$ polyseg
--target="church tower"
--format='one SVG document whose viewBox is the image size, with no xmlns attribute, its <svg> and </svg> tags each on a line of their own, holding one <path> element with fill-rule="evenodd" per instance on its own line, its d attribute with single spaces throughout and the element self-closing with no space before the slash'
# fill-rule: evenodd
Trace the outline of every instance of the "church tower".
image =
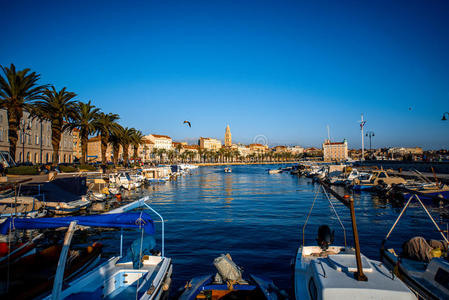
<svg viewBox="0 0 449 300">
<path fill-rule="evenodd" d="M 227 147 L 231 147 L 232 145 L 232 138 L 229 125 L 227 125 L 225 133 L 225 146 Z"/>
</svg>

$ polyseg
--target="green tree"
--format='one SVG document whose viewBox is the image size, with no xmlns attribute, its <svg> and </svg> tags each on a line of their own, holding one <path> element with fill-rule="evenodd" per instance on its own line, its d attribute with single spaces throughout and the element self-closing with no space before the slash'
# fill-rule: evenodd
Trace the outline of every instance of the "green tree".
<svg viewBox="0 0 449 300">
<path fill-rule="evenodd" d="M 89 135 L 94 134 L 98 129 L 97 125 L 98 125 L 97 121 L 100 111 L 100 109 L 91 104 L 91 101 L 86 102 L 88 103 L 78 102 L 75 106 L 75 114 L 72 120 L 70 125 L 71 129 L 78 128 L 79 132 L 81 144 L 81 149 L 82 155 L 80 160 L 81 164 L 85 164 L 87 160 L 87 153 L 88 141 Z"/>
<path fill-rule="evenodd" d="M 143 144 L 143 138 L 144 136 L 140 130 L 134 130 L 134 131 L 131 137 L 131 142 L 133 149 L 133 156 L 135 162 L 138 158 L 138 149 L 141 144 Z"/>
<path fill-rule="evenodd" d="M 43 90 L 49 86 L 47 85 L 40 85 L 37 83 L 41 76 L 35 72 L 31 72 L 30 69 L 24 69 L 20 71 L 16 71 L 14 64 L 11 64 L 9 68 L 7 67 L 0 66 L 5 76 L 0 76 L 0 108 L 7 109 L 8 125 L 8 129 L 9 151 L 12 158 L 15 159 L 16 149 L 18 138 L 18 132 L 21 118 L 23 117 L 23 111 L 26 110 L 30 112 L 32 111 L 32 101 L 40 99 Z"/>
<path fill-rule="evenodd" d="M 100 135 L 101 144 L 101 148 L 102 164 L 106 165 L 107 161 L 106 152 L 109 141 L 109 137 L 112 132 L 120 130 L 120 125 L 115 121 L 119 121 L 119 115 L 110 113 L 106 114 L 104 113 L 100 113 L 96 121 L 96 126 L 98 129 L 97 131 Z"/>
<path fill-rule="evenodd" d="M 119 124 L 116 129 L 111 132 L 109 136 L 109 143 L 112 147 L 113 155 L 113 162 L 116 167 L 118 165 L 119 155 L 121 143 L 121 130 L 123 129 Z"/>
<path fill-rule="evenodd" d="M 53 153 L 52 160 L 53 165 L 57 165 L 59 162 L 59 151 L 61 138 L 64 131 L 69 130 L 71 125 L 71 120 L 75 119 L 77 102 L 72 99 L 77 95 L 72 92 L 68 92 L 65 87 L 58 91 L 57 91 L 53 85 L 51 88 L 46 88 L 43 93 L 42 99 L 34 102 L 35 104 L 36 113 L 45 119 L 51 122 L 52 142 Z"/>
<path fill-rule="evenodd" d="M 123 151 L 123 162 L 125 166 L 128 166 L 129 162 L 129 146 L 132 144 L 133 140 L 133 136 L 136 132 L 137 131 L 133 128 L 124 127 L 120 128 L 120 136 L 121 144 Z"/>
</svg>

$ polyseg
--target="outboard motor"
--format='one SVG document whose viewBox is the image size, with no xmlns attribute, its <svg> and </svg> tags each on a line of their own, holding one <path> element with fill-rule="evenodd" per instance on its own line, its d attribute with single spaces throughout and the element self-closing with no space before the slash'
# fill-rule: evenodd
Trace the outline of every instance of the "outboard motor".
<svg viewBox="0 0 449 300">
<path fill-rule="evenodd" d="M 330 244 L 331 245 L 333 243 L 334 239 L 334 231 L 331 231 L 330 227 L 327 225 L 321 225 L 318 230 L 318 234 L 317 241 L 318 245 L 320 246 L 322 250 L 327 250 Z"/>
</svg>

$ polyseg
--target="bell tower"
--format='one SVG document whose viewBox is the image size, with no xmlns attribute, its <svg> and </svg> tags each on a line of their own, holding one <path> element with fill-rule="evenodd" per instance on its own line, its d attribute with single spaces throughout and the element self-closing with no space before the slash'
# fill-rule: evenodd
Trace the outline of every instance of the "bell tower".
<svg viewBox="0 0 449 300">
<path fill-rule="evenodd" d="M 232 136 L 231 134 L 229 125 L 227 125 L 225 133 L 225 146 L 227 147 L 231 147 L 232 145 Z"/>
</svg>

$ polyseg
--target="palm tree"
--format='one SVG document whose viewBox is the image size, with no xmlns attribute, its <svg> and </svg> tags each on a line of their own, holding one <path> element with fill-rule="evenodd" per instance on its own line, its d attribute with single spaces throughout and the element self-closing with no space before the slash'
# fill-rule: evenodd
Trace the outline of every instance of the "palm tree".
<svg viewBox="0 0 449 300">
<path fill-rule="evenodd" d="M 119 131 L 119 124 L 115 122 L 120 119 L 117 114 L 107 113 L 109 114 L 100 113 L 96 121 L 97 132 L 100 132 L 101 148 L 102 164 L 105 165 L 107 161 L 106 153 L 110 134 L 115 131 Z"/>
<path fill-rule="evenodd" d="M 109 136 L 109 143 L 112 147 L 113 155 L 113 162 L 116 167 L 118 164 L 120 147 L 121 145 L 121 132 L 122 128 L 119 124 L 117 127 L 117 130 L 112 131 Z"/>
<path fill-rule="evenodd" d="M 43 118 L 51 122 L 52 142 L 53 153 L 52 158 L 53 165 L 57 165 L 59 162 L 59 150 L 62 133 L 70 128 L 70 121 L 76 118 L 76 111 L 77 101 L 72 100 L 76 95 L 75 93 L 67 91 L 65 87 L 58 91 L 52 85 L 51 88 L 46 88 L 43 93 L 42 99 L 34 102 L 36 106 L 35 109 L 37 114 Z"/>
<path fill-rule="evenodd" d="M 133 154 L 134 161 L 136 161 L 138 157 L 138 149 L 141 144 L 143 144 L 143 138 L 144 136 L 140 130 L 134 130 L 134 132 L 131 137 L 131 145 L 132 143 L 134 153 Z"/>
<path fill-rule="evenodd" d="M 91 101 L 86 102 L 88 103 L 78 102 L 76 105 L 75 115 L 70 125 L 71 129 L 77 128 L 80 132 L 81 150 L 82 154 L 80 160 L 81 164 L 85 164 L 87 160 L 87 154 L 88 140 L 89 136 L 98 130 L 98 123 L 96 122 L 100 112 L 100 109 L 91 104 Z"/>
<path fill-rule="evenodd" d="M 158 157 L 158 149 L 157 148 L 153 148 L 152 152 L 153 160 L 154 161 L 156 157 L 157 155 Z"/>
<path fill-rule="evenodd" d="M 177 144 L 175 148 L 176 150 L 176 156 L 178 157 L 180 155 L 183 148 L 182 144 L 178 143 L 180 144 Z"/>
<path fill-rule="evenodd" d="M 23 116 L 23 110 L 27 110 L 31 113 L 31 102 L 40 98 L 42 91 L 49 85 L 40 85 L 36 83 L 40 79 L 40 75 L 34 72 L 30 73 L 30 69 L 24 69 L 20 71 L 16 71 L 15 67 L 12 63 L 9 69 L 0 65 L 5 77 L 0 76 L 0 108 L 7 109 L 8 125 L 8 129 L 9 151 L 12 158 L 15 159 L 16 147 L 18 139 L 18 132 L 20 121 Z"/>
<path fill-rule="evenodd" d="M 130 145 L 133 141 L 133 135 L 134 135 L 136 131 L 134 128 L 122 127 L 120 130 L 120 138 L 121 144 L 123 151 L 123 162 L 126 167 L 129 163 L 129 147 Z"/>
<path fill-rule="evenodd" d="M 166 152 L 166 150 L 162 148 L 163 149 L 159 149 L 158 148 L 157 153 L 159 157 L 160 158 L 159 163 L 161 163 L 164 155 Z"/>
</svg>

